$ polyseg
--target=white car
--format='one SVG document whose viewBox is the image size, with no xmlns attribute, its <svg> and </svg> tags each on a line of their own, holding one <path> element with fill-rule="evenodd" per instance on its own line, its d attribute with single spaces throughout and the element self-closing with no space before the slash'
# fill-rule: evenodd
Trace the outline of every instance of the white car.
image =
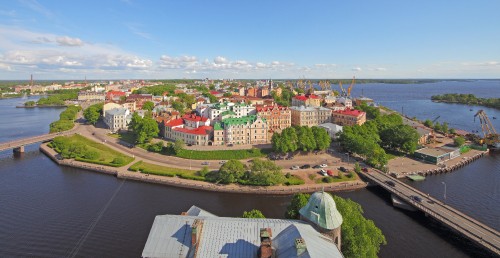
<svg viewBox="0 0 500 258">
<path fill-rule="evenodd" d="M 294 170 L 298 170 L 299 168 L 299 166 L 295 165 L 296 166 L 292 166 L 291 169 Z"/>
<path fill-rule="evenodd" d="M 321 164 L 320 167 L 323 168 L 325 168 L 329 166 L 326 164 Z"/>
<path fill-rule="evenodd" d="M 324 176 L 327 176 L 328 175 L 326 170 L 322 169 L 321 169 L 319 173 Z"/>
</svg>

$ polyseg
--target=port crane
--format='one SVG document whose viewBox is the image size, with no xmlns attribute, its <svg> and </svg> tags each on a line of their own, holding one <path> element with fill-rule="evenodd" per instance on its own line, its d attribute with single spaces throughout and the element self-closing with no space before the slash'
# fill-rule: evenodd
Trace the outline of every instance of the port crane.
<svg viewBox="0 0 500 258">
<path fill-rule="evenodd" d="M 482 142 L 493 148 L 498 149 L 500 148 L 500 136 L 496 131 L 491 122 L 486 114 L 483 110 L 479 110 L 474 116 L 474 122 L 477 116 L 479 118 L 483 134 L 483 138 Z"/>
<path fill-rule="evenodd" d="M 355 83 L 355 78 L 354 75 L 351 83 L 347 91 L 347 96 L 350 97 L 351 93 L 351 91 Z"/>
<path fill-rule="evenodd" d="M 342 83 L 343 82 L 339 81 L 339 85 L 341 90 L 341 96 L 346 96 L 346 92 L 344 88 L 342 87 Z"/>
</svg>

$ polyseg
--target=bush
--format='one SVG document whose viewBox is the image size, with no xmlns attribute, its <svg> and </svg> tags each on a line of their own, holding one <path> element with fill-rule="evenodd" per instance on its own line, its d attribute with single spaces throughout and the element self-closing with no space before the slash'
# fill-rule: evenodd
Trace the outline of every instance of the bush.
<svg viewBox="0 0 500 258">
<path fill-rule="evenodd" d="M 116 157 L 116 159 L 115 157 L 111 163 L 113 164 L 117 164 L 118 165 L 123 164 L 125 163 L 125 159 L 122 157 Z"/>
<path fill-rule="evenodd" d="M 317 174 L 311 174 L 309 176 L 308 174 L 308 178 L 311 180 L 314 180 L 317 176 Z"/>
<path fill-rule="evenodd" d="M 96 151 L 88 150 L 84 153 L 83 158 L 91 160 L 97 160 L 100 156 L 100 154 Z"/>
<path fill-rule="evenodd" d="M 203 177 L 204 177 L 210 172 L 207 166 L 204 166 L 199 172 L 198 170 L 198 174 Z"/>
<path fill-rule="evenodd" d="M 329 176 L 325 177 L 323 177 L 322 180 L 324 183 L 330 183 L 334 182 L 334 178 Z"/>
</svg>

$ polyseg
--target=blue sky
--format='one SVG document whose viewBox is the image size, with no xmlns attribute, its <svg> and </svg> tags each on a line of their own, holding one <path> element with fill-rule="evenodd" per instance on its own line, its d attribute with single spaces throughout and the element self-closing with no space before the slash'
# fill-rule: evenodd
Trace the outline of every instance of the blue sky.
<svg viewBox="0 0 500 258">
<path fill-rule="evenodd" d="M 3 2 L 0 8 L 0 79 L 27 79 L 31 74 L 40 79 L 97 79 L 140 78 L 153 79 L 188 78 L 348 78 L 355 76 L 359 78 L 500 78 L 500 1 L 461 1 L 387 1 L 336 1 L 273 1 L 269 0 L 239 1 L 213 0 L 209 1 L 113 0 L 100 1 L 84 0 L 67 1 L 15 0 Z"/>
</svg>

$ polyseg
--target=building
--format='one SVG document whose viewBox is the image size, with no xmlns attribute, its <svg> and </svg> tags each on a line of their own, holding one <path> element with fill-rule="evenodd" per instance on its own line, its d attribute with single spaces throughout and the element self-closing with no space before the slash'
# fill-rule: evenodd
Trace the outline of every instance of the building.
<svg viewBox="0 0 500 258">
<path fill-rule="evenodd" d="M 170 120 L 163 123 L 164 127 L 163 132 L 163 137 L 174 141 L 179 139 L 185 141 L 183 142 L 187 144 L 198 145 L 203 145 L 201 146 L 211 145 L 212 141 L 211 140 L 213 131 L 213 127 L 210 124 L 210 119 L 192 114 L 187 114 L 179 118 Z"/>
<path fill-rule="evenodd" d="M 87 91 L 80 91 L 78 94 L 78 101 L 105 101 L 105 97 L 106 97 L 105 93 L 101 92 Z"/>
<path fill-rule="evenodd" d="M 292 106 L 305 106 L 320 107 L 321 105 L 321 99 L 319 96 L 312 94 L 307 94 L 305 95 L 298 95 L 293 97 L 292 100 Z"/>
<path fill-rule="evenodd" d="M 235 103 L 231 102 L 225 102 L 221 103 L 217 103 L 213 105 L 207 107 L 208 109 L 206 113 L 201 110 L 200 114 L 208 113 L 208 117 L 212 122 L 212 124 L 216 122 L 221 121 L 226 118 L 231 118 L 229 117 L 238 118 L 256 114 L 256 108 L 243 102 L 239 102 Z"/>
<path fill-rule="evenodd" d="M 124 106 L 116 103 L 110 102 L 109 103 L 105 103 L 103 106 L 102 111 L 103 118 L 104 117 L 106 116 L 106 112 L 113 109 L 117 109 L 124 108 Z M 131 111 L 130 108 L 129 111 Z"/>
<path fill-rule="evenodd" d="M 439 148 L 426 148 L 420 149 L 414 152 L 414 154 L 413 154 L 415 158 L 423 161 L 426 162 L 434 164 L 439 164 L 445 161 L 453 159 L 460 156 L 460 149 L 452 148 L 447 148 L 441 147 Z"/>
<path fill-rule="evenodd" d="M 341 250 L 341 226 L 343 219 L 341 215 L 336 208 L 336 204 L 331 195 L 323 191 L 313 193 L 310 197 L 307 204 L 299 210 L 301 220 L 311 223 L 318 231 L 329 236 L 337 246 L 338 250 Z"/>
<path fill-rule="evenodd" d="M 291 113 L 291 126 L 308 126 L 310 127 L 325 123 L 330 123 L 332 116 L 332 111 L 329 109 L 321 107 L 309 107 L 301 106 L 299 107 L 294 106 L 290 107 Z"/>
<path fill-rule="evenodd" d="M 355 102 L 356 106 L 359 106 L 363 103 L 367 104 L 369 106 L 373 106 L 374 104 L 374 103 L 373 99 L 365 97 L 361 97 L 356 99 L 355 98 Z"/>
<path fill-rule="evenodd" d="M 116 132 L 122 130 L 128 130 L 128 125 L 130 122 L 132 117 L 129 110 L 125 108 L 115 108 L 113 109 L 107 110 L 105 113 L 104 119 L 103 119 L 105 123 L 112 132 Z"/>
<path fill-rule="evenodd" d="M 224 119 L 220 122 L 216 122 L 214 125 L 214 130 L 213 145 L 242 144 L 262 144 L 268 142 L 268 128 L 266 120 L 256 115 L 247 116 L 238 118 L 228 118 Z"/>
<path fill-rule="evenodd" d="M 335 201 L 328 193 L 314 193 L 309 200 L 307 207 L 301 214 L 302 220 L 266 219 L 218 217 L 195 206 L 192 207 L 182 215 L 162 215 L 156 216 L 142 253 L 142 257 L 155 257 L 159 258 L 176 257 L 250 257 L 267 258 L 276 257 L 297 258 L 301 257 L 320 258 L 343 258 L 340 248 L 340 226 L 342 222 L 342 218 L 336 209 Z"/>
<path fill-rule="evenodd" d="M 110 91 L 106 93 L 106 100 L 116 101 L 120 101 L 122 97 L 124 98 L 126 97 L 126 93 L 122 91 Z"/>
<path fill-rule="evenodd" d="M 365 112 L 353 109 L 347 109 L 343 110 L 333 111 L 333 123 L 343 126 L 347 126 L 360 125 L 364 124 L 366 121 L 366 114 Z"/>
<path fill-rule="evenodd" d="M 273 132 L 280 132 L 282 130 L 291 126 L 291 113 L 290 108 L 282 106 L 276 105 L 269 106 L 256 106 L 256 114 L 261 117 L 265 119 L 267 122 L 268 127 L 268 131 L 271 133 L 269 137 L 269 140 Z"/>
<path fill-rule="evenodd" d="M 148 101 L 153 101 L 153 97 L 152 94 L 131 94 L 126 98 L 126 102 L 133 102 L 137 103 L 135 104 L 137 109 L 142 109 L 143 104 Z"/>
<path fill-rule="evenodd" d="M 353 105 L 352 104 L 352 100 L 350 98 L 344 97 L 339 97 L 341 98 L 337 98 L 336 103 L 342 104 L 347 109 L 351 109 Z"/>
<path fill-rule="evenodd" d="M 329 135 L 332 139 L 336 139 L 338 138 L 337 133 L 338 133 L 343 131 L 343 127 L 339 125 L 331 123 L 326 123 L 318 125 L 318 127 L 322 127 L 323 128 L 327 131 Z"/>
</svg>

